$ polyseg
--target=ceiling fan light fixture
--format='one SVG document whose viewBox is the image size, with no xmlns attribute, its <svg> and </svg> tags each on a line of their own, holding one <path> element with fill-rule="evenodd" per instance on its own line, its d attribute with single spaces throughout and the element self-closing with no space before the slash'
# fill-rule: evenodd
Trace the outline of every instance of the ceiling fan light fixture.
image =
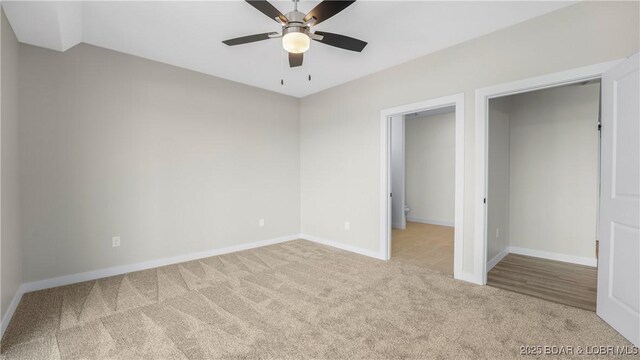
<svg viewBox="0 0 640 360">
<path fill-rule="evenodd" d="M 282 43 L 283 47 L 287 52 L 297 54 L 306 52 L 310 48 L 310 44 L 311 40 L 309 36 L 307 28 L 297 27 L 292 27 L 285 29 L 282 39 Z"/>
</svg>

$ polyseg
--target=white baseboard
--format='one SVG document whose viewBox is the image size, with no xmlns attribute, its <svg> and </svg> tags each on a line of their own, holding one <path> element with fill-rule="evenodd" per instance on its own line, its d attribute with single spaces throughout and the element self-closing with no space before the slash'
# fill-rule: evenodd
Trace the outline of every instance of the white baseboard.
<svg viewBox="0 0 640 360">
<path fill-rule="evenodd" d="M 341 243 L 335 241 L 322 238 L 310 235 L 301 234 L 298 236 L 302 239 L 310 241 L 340 249 L 351 252 L 381 260 L 386 260 L 381 256 L 380 252 L 371 251 L 371 250 L 364 249 L 350 245 Z"/>
<path fill-rule="evenodd" d="M 2 318 L 0 322 L 0 338 L 2 338 L 7 327 L 21 299 L 23 294 L 25 293 L 23 283 L 18 288 L 7 310 Z"/>
<path fill-rule="evenodd" d="M 541 258 L 558 261 L 588 266 L 595 267 L 597 266 L 597 259 L 594 257 L 592 258 L 575 256 L 558 253 L 549 252 L 518 247 L 509 247 L 509 252 L 516 254 Z"/>
<path fill-rule="evenodd" d="M 0 337 L 3 335 L 16 309 L 23 294 L 28 292 L 40 290 L 108 277 L 138 271 L 184 262 L 215 256 L 261 247 L 299 239 L 300 239 L 299 233 L 287 236 L 227 247 L 154 260 L 102 269 L 41 280 L 21 284 L 16 293 L 8 309 L 2 319 L 0 326 L 1 331 Z"/>
<path fill-rule="evenodd" d="M 507 247 L 504 249 L 490 260 L 488 262 L 486 271 L 488 272 L 497 264 L 507 255 L 509 254 L 509 247 Z"/>
<path fill-rule="evenodd" d="M 238 245 L 182 255 L 143 262 L 107 268 L 81 273 L 24 283 L 21 286 L 23 293 L 40 290 L 108 277 L 138 271 L 190 261 L 215 256 L 247 250 L 299 239 L 303 239 L 330 246 L 344 250 L 380 259 L 380 253 L 324 239 L 313 236 L 301 234 L 295 234 L 287 236 Z"/>
<path fill-rule="evenodd" d="M 433 220 L 421 218 L 406 216 L 406 221 L 416 222 L 421 223 L 428 224 L 445 226 L 454 227 L 454 222 L 446 221 Z"/>
<path fill-rule="evenodd" d="M 0 326 L 0 337 L 3 335 L 10 321 L 23 294 L 28 292 L 40 290 L 108 277 L 138 271 L 194 260 L 251 249 L 298 239 L 301 237 L 297 234 L 238 245 L 182 255 L 119 266 L 101 269 L 87 272 L 63 276 L 25 283 L 20 285 L 9 307 L 2 319 Z"/>
<path fill-rule="evenodd" d="M 298 234 L 287 236 L 221 248 L 153 260 L 131 264 L 107 268 L 81 273 L 52 278 L 25 283 L 23 284 L 25 292 L 40 290 L 55 287 L 112 276 L 164 266 L 215 256 L 246 250 L 299 239 Z"/>
<path fill-rule="evenodd" d="M 36 281 L 21 284 L 16 293 L 8 309 L 2 319 L 0 326 L 1 331 L 0 337 L 3 335 L 23 295 L 28 292 L 40 290 L 108 277 L 138 271 L 184 262 L 215 256 L 251 249 L 299 239 L 303 239 L 378 259 L 383 259 L 380 253 L 333 241 L 313 236 L 301 234 L 292 235 L 244 244 L 165 258 L 125 265 L 101 269 L 82 273 L 74 274 Z"/>
</svg>

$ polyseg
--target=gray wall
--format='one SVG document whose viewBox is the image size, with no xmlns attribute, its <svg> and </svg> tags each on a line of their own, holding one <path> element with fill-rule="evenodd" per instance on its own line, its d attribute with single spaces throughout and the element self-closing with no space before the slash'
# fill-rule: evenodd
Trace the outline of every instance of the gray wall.
<svg viewBox="0 0 640 360">
<path fill-rule="evenodd" d="M 5 16 L 4 11 L 1 11 L 0 18 L 1 45 L 0 56 L 1 67 L 0 71 L 1 125 L 0 123 L 1 184 L 0 197 L 1 201 L 0 240 L 0 265 L 1 279 L 0 298 L 1 306 L 0 316 L 4 317 L 9 305 L 19 286 L 22 282 L 22 258 L 21 251 L 19 210 L 18 120 L 18 42 Z"/>
<path fill-rule="evenodd" d="M 597 160 L 598 156 L 598 142 L 599 84 L 567 86 L 512 96 L 509 115 L 510 127 L 510 246 L 586 258 L 595 259 L 598 188 Z"/>
<path fill-rule="evenodd" d="M 230 246 L 299 233 L 300 215 L 298 99 L 92 46 L 81 45 L 62 53 L 20 44 L 20 75 L 22 218 L 25 282 Z M 121 236 L 121 247 L 111 248 L 112 236 Z M 258 227 L 259 218 L 265 218 L 266 227 Z"/>
<path fill-rule="evenodd" d="M 491 260 L 497 255 L 508 248 L 509 244 L 510 162 L 510 129 L 509 114 L 511 97 L 503 97 L 495 99 L 491 99 L 489 103 L 488 146 L 487 220 L 487 261 Z"/>
<path fill-rule="evenodd" d="M 406 123 L 406 203 L 411 209 L 407 216 L 407 220 L 453 226 L 454 222 L 455 186 L 455 112 L 444 114 L 407 118 Z"/>
<path fill-rule="evenodd" d="M 475 161 L 475 90 L 479 88 L 627 57 L 638 51 L 640 44 L 640 4 L 636 2 L 580 2 L 574 5 L 383 71 L 301 99 L 301 191 L 301 228 L 304 233 L 377 252 L 380 244 L 380 111 L 387 108 L 463 92 L 465 96 L 465 118 L 464 245 L 464 271 L 473 272 L 473 247 L 475 190 L 474 177 Z M 341 225 L 347 220 L 351 222 L 351 229 L 347 232 Z"/>
</svg>

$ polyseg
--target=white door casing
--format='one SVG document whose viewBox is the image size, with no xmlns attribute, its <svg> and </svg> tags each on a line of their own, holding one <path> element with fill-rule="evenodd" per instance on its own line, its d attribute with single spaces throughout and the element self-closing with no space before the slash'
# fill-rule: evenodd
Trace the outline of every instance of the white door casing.
<svg viewBox="0 0 640 360">
<path fill-rule="evenodd" d="M 405 128 L 404 115 L 396 115 L 391 117 L 391 166 L 392 204 L 392 227 L 404 230 L 406 226 L 405 211 Z"/>
<path fill-rule="evenodd" d="M 601 181 L 599 240 L 600 246 L 598 265 L 597 314 L 636 346 L 640 346 L 640 54 L 636 54 L 603 74 L 602 81 Z"/>
</svg>

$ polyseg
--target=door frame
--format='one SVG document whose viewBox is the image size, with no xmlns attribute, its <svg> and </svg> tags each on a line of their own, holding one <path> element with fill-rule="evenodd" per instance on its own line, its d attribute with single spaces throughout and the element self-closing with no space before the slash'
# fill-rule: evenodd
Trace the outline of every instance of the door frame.
<svg viewBox="0 0 640 360">
<path fill-rule="evenodd" d="M 446 107 L 455 106 L 455 173 L 454 236 L 454 279 L 463 279 L 463 242 L 464 169 L 464 151 L 465 147 L 464 138 L 464 93 L 456 94 L 389 108 L 381 110 L 380 115 L 381 130 L 380 135 L 381 152 L 380 159 L 380 257 L 388 261 L 391 257 L 391 203 L 390 199 L 391 187 L 390 154 L 390 117 L 396 115 L 404 115 L 416 112 Z"/>
<path fill-rule="evenodd" d="M 487 279 L 487 228 L 486 203 L 488 180 L 488 111 L 490 99 L 500 97 L 572 84 L 601 78 L 604 73 L 625 59 L 611 61 L 526 79 L 483 88 L 477 89 L 475 101 L 476 121 L 475 126 L 476 132 L 475 137 L 476 141 L 475 150 L 475 214 L 473 255 L 474 261 L 474 269 L 471 281 L 481 285 L 486 285 Z"/>
<path fill-rule="evenodd" d="M 390 117 L 391 127 L 391 144 L 390 142 L 391 150 L 391 154 L 393 151 L 393 143 L 395 138 L 393 125 L 394 118 L 398 118 L 399 122 L 401 123 L 402 133 L 400 136 L 402 145 L 402 161 L 399 167 L 400 169 L 395 171 L 402 172 L 402 183 L 400 189 L 394 187 L 393 180 L 391 183 L 391 193 L 396 193 L 400 194 L 401 205 L 400 214 L 402 222 L 403 223 L 399 224 L 393 222 L 394 202 L 399 199 L 392 197 L 391 202 L 392 215 L 391 217 L 392 221 L 391 226 L 394 228 L 403 230 L 406 229 L 406 215 L 404 210 L 406 206 L 405 198 L 406 190 L 406 168 L 405 164 L 406 154 L 406 148 L 405 144 L 406 136 L 404 116 L 402 115 L 393 115 Z M 394 176 L 392 168 L 389 176 L 393 179 Z M 391 157 L 390 163 L 393 167 L 394 160 Z"/>
</svg>

